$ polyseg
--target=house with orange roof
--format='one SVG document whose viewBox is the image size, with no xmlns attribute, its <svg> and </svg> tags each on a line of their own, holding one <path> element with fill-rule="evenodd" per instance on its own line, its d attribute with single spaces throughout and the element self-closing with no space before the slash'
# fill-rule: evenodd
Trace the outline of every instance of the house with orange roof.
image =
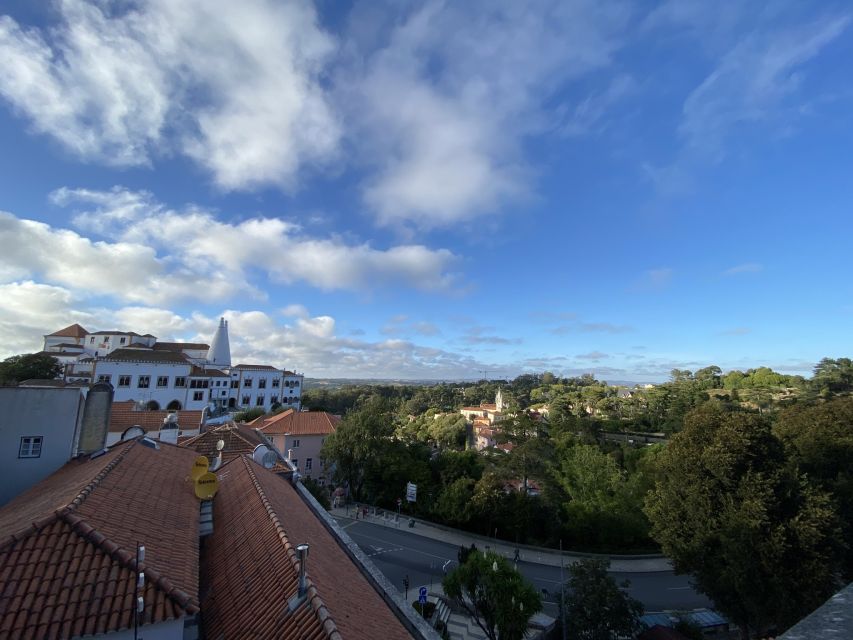
<svg viewBox="0 0 853 640">
<path fill-rule="evenodd" d="M 137 440 L 121 443 L 106 452 L 74 459 L 0 510 L 0 599 L 0 637 L 54 640 L 94 635 L 128 639 L 137 625 L 146 639 L 183 639 L 185 627 L 195 626 L 199 605 L 199 505 L 188 473 L 196 456 L 192 450 Z M 137 556 L 138 545 L 144 546 L 144 554 Z M 141 587 L 137 575 L 145 573 Z"/>
<path fill-rule="evenodd" d="M 187 637 L 232 638 L 436 640 L 437 635 L 300 484 L 263 467 L 244 454 L 233 456 L 215 471 L 217 490 L 211 499 L 197 500 L 191 473 L 199 451 L 139 437 L 73 460 L 1 509 L 0 515 L 0 637 L 60 640 L 94 635 L 123 640 L 138 636 L 150 640 L 182 640 Z"/>
<path fill-rule="evenodd" d="M 330 470 L 320 456 L 322 447 L 327 437 L 335 432 L 341 417 L 324 412 L 311 412 L 289 409 L 273 416 L 263 416 L 248 424 L 255 428 L 270 440 L 278 451 L 295 466 L 302 476 L 316 480 L 321 486 L 328 483 Z"/>
</svg>

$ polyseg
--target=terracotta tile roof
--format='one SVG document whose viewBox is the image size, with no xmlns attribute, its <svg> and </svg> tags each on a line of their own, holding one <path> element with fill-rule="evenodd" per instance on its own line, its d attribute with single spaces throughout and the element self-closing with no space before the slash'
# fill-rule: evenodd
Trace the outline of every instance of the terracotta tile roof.
<svg viewBox="0 0 853 640">
<path fill-rule="evenodd" d="M 254 420 L 249 424 L 267 434 L 322 435 L 334 433 L 341 418 L 335 415 L 324 412 L 308 412 L 296 411 L 292 408 L 278 414 Z"/>
<path fill-rule="evenodd" d="M 132 596 L 135 579 L 135 552 L 137 541 L 146 547 L 145 563 L 141 566 L 146 575 L 144 625 L 175 619 L 198 611 L 198 504 L 187 475 L 195 453 L 162 443 L 158 451 L 133 440 L 116 446 L 100 457 L 73 460 L 17 498 L 0 509 L 0 637 L 55 639 L 110 632 L 132 627 L 134 606 Z"/>
<path fill-rule="evenodd" d="M 245 369 L 254 370 L 277 371 L 281 371 L 273 366 L 265 365 L 243 364 L 239 364 L 231 368 L 234 369 Z"/>
<path fill-rule="evenodd" d="M 266 443 L 250 428 L 230 423 L 209 430 L 181 442 L 180 446 L 191 448 L 199 454 L 207 456 L 210 461 L 218 454 L 216 447 L 218 440 L 223 440 L 224 446 L 222 451 L 223 461 L 227 463 L 232 459 L 246 454 L 251 455 L 257 445 Z"/>
<path fill-rule="evenodd" d="M 259 482 L 269 498 L 273 510 L 282 519 L 288 538 L 295 544 L 305 541 L 311 544 L 312 551 L 309 557 L 308 573 L 322 598 L 325 602 L 343 637 L 349 639 L 375 639 L 392 640 L 398 638 L 412 638 L 410 635 L 362 573 L 358 566 L 351 561 L 341 547 L 339 542 L 324 526 L 288 481 L 252 463 Z"/>
<path fill-rule="evenodd" d="M 162 426 L 164 419 L 171 413 L 177 414 L 179 426 L 183 429 L 191 430 L 198 429 L 202 419 L 203 410 L 188 410 L 170 411 L 166 410 L 156 411 L 141 411 L 135 410 L 136 404 L 133 400 L 132 401 L 114 402 L 111 408 L 109 431 L 121 433 L 131 426 L 138 425 L 147 431 L 159 430 Z"/>
<path fill-rule="evenodd" d="M 193 377 L 230 377 L 230 375 L 219 369 L 206 369 L 193 364 L 189 375 Z"/>
<path fill-rule="evenodd" d="M 109 355 L 105 356 L 104 360 L 109 361 L 122 361 L 161 362 L 183 364 L 189 364 L 189 362 L 183 354 L 167 351 L 158 351 L 123 348 L 112 351 Z"/>
<path fill-rule="evenodd" d="M 48 337 L 65 337 L 84 338 L 88 333 L 88 331 L 80 325 L 76 323 L 48 335 Z"/>
<path fill-rule="evenodd" d="M 193 350 L 209 350 L 209 345 L 202 343 L 178 342 L 158 342 L 160 341 L 154 343 L 153 348 L 156 351 L 167 351 L 180 352 L 186 349 Z"/>
<path fill-rule="evenodd" d="M 59 343 L 51 345 L 50 344 L 50 348 L 57 348 L 57 347 L 77 349 L 83 349 L 84 347 L 83 345 L 74 343 Z"/>
<path fill-rule="evenodd" d="M 214 503 L 214 532 L 207 541 L 202 566 L 202 578 L 208 588 L 202 602 L 202 621 L 206 637 L 215 640 L 234 637 L 279 638 L 329 638 L 401 640 L 411 636 L 289 482 L 242 456 L 224 466 L 218 473 L 220 488 Z M 298 577 L 295 545 L 307 541 L 311 546 L 307 567 L 309 599 L 292 614 L 286 614 L 288 599 L 296 593 Z"/>
</svg>

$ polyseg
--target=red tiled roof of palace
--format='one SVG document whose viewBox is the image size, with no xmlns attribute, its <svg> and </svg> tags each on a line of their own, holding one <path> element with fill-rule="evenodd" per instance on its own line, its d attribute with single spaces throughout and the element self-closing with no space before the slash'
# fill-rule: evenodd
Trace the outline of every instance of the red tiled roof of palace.
<svg viewBox="0 0 853 640">
<path fill-rule="evenodd" d="M 47 335 L 47 337 L 67 337 L 84 338 L 88 333 L 88 331 L 80 325 L 76 323 Z"/>
</svg>

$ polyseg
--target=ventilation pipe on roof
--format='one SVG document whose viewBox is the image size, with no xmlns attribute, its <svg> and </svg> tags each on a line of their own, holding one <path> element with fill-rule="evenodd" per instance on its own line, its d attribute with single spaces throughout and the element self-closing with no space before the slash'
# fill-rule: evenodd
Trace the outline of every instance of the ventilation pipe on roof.
<svg viewBox="0 0 853 640">
<path fill-rule="evenodd" d="M 296 547 L 299 563 L 298 592 L 288 600 L 288 608 L 290 612 L 295 611 L 307 598 L 307 559 L 309 551 L 309 545 L 303 542 Z"/>
</svg>

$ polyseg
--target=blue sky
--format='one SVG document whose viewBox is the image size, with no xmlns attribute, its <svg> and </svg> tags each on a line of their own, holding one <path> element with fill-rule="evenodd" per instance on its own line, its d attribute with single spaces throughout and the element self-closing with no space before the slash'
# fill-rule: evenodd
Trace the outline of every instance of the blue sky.
<svg viewBox="0 0 853 640">
<path fill-rule="evenodd" d="M 296 368 L 310 376 L 440 378 L 516 375 L 524 371 L 589 372 L 610 380 L 664 380 L 670 368 L 769 366 L 806 374 L 820 357 L 849 355 L 853 314 L 851 249 L 853 12 L 845 2 L 424 2 L 147 1 L 110 3 L 67 0 L 53 3 L 6 2 L 0 22 L 0 343 L 4 355 L 39 349 L 41 335 L 76 321 L 91 329 L 125 328 L 173 339 L 209 339 L 219 315 L 229 317 L 235 358 Z"/>
</svg>

